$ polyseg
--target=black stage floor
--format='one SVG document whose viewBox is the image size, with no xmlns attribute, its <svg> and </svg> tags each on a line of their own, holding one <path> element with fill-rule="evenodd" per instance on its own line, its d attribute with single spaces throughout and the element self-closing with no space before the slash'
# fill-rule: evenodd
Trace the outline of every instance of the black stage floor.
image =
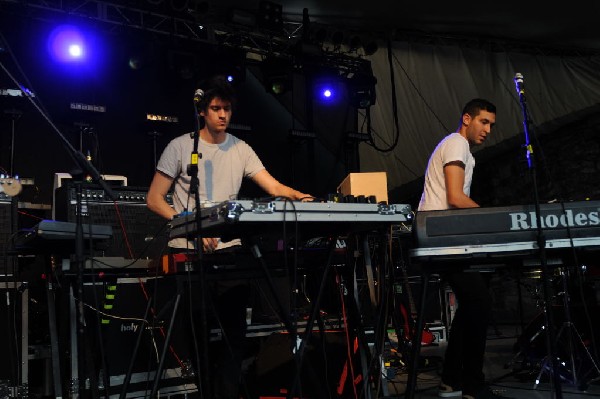
<svg viewBox="0 0 600 399">
<path fill-rule="evenodd" d="M 495 326 L 488 334 L 484 371 L 492 389 L 499 394 L 511 398 L 519 399 L 524 398 L 556 398 L 557 392 L 551 383 L 552 375 L 549 368 L 544 367 L 544 372 L 540 373 L 545 354 L 541 353 L 542 347 L 534 349 L 526 348 L 527 353 L 519 352 L 517 343 L 524 338 L 518 327 L 510 326 Z M 560 388 L 563 398 L 573 398 L 600 397 L 600 373 L 585 350 L 581 345 L 575 345 L 575 357 L 580 360 L 578 369 L 575 377 L 565 369 L 561 369 L 560 374 L 562 378 Z M 438 398 L 437 388 L 440 380 L 441 361 L 447 343 L 443 342 L 436 345 L 427 346 L 422 348 L 422 357 L 429 363 L 429 367 L 423 365 L 417 377 L 417 388 L 414 397 L 419 399 Z M 388 384 L 389 392 L 387 398 L 403 397 L 406 386 L 407 374 L 400 371 Z M 565 347 L 558 349 L 559 355 L 563 354 L 566 359 Z M 539 384 L 535 383 L 539 377 Z M 537 336 L 535 340 L 542 338 Z"/>
</svg>

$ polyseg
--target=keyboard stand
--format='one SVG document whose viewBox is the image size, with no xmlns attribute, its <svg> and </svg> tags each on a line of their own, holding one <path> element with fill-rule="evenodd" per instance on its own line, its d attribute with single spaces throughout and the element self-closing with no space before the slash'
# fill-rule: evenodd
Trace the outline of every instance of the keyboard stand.
<svg viewBox="0 0 600 399">
<path fill-rule="evenodd" d="M 53 379 L 55 397 L 58 399 L 62 399 L 63 393 L 59 352 L 58 336 L 56 320 L 55 293 L 52 279 L 50 276 L 46 281 L 46 288 L 48 312 L 51 349 L 51 355 Z"/>
</svg>

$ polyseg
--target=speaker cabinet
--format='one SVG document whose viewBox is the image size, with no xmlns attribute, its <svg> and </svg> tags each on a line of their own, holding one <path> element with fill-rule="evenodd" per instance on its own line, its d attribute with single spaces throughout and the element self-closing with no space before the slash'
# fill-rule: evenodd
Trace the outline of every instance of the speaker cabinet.
<svg viewBox="0 0 600 399">
<path fill-rule="evenodd" d="M 8 252 L 11 246 L 11 239 L 13 234 L 16 230 L 17 219 L 16 206 L 16 200 L 14 200 L 0 192 L 0 275 L 12 275 L 14 271 L 13 268 L 15 260 L 15 257 L 10 255 Z"/>
<path fill-rule="evenodd" d="M 5 321 L 10 320 L 10 324 L 3 324 L 3 328 L 0 328 L 0 343 L 3 360 L 0 364 L 0 390 L 3 394 L 2 397 L 26 397 L 28 381 L 28 357 L 29 353 L 28 334 L 28 291 L 26 283 L 0 282 L 0 293 L 5 300 L 0 301 L 0 317 Z"/>
<path fill-rule="evenodd" d="M 182 280 L 173 276 L 152 278 L 121 278 L 95 283 L 84 283 L 84 299 L 87 304 L 97 304 L 102 309 L 102 313 L 97 313 L 89 307 L 85 309 L 86 326 L 85 341 L 89 348 L 86 353 L 92 355 L 96 370 L 87 370 L 88 375 L 96 374 L 101 397 L 106 391 L 112 397 L 120 394 L 124 389 L 125 376 L 131 365 L 131 379 L 126 390 L 127 398 L 148 397 L 152 389 L 160 356 L 165 344 L 165 338 L 174 309 L 176 294 L 181 288 Z M 185 394 L 197 391 L 192 363 L 193 350 L 190 332 L 184 327 L 189 316 L 184 301 L 188 301 L 184 294 L 179 305 L 163 370 L 159 383 L 159 396 L 170 394 Z M 105 389 L 103 378 L 105 374 L 110 384 L 109 390 Z M 144 323 L 144 317 L 148 303 L 149 297 L 151 306 Z M 136 343 L 141 333 L 140 341 L 136 351 Z M 99 335 L 103 341 L 101 346 L 98 339 Z"/>
<path fill-rule="evenodd" d="M 167 221 L 148 209 L 146 205 L 147 188 L 133 187 L 113 187 L 117 199 L 113 202 L 102 189 L 96 186 L 84 185 L 82 192 L 82 213 L 83 223 L 107 225 L 112 226 L 113 234 L 107 249 L 98 256 L 132 258 L 148 258 L 155 259 L 160 257 L 165 249 L 168 241 Z M 76 222 L 76 189 L 71 183 L 56 189 L 54 207 L 56 220 Z M 173 199 L 169 193 L 166 200 L 171 204 Z"/>
</svg>

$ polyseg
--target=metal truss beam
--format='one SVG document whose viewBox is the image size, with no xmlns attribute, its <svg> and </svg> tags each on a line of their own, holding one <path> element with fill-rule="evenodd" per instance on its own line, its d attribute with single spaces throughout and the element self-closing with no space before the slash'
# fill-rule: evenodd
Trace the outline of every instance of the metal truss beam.
<svg viewBox="0 0 600 399">
<path fill-rule="evenodd" d="M 117 2 L 93 0 L 27 0 L 23 1 L 7 0 L 0 0 L 0 3 L 6 4 L 8 9 L 16 13 L 21 12 L 35 18 L 46 19 L 53 14 L 61 14 L 98 21 L 114 27 L 118 26 L 134 28 L 150 32 L 159 33 L 185 39 L 200 41 L 208 41 L 206 31 L 199 25 L 192 13 L 184 12 L 176 12 L 168 13 L 157 8 L 154 10 L 148 7 L 142 7 L 142 1 L 127 1 Z"/>
<path fill-rule="evenodd" d="M 127 0 L 120 1 L 90 0 L 0 0 L 0 6 L 5 5 L 5 9 L 15 14 L 20 14 L 39 19 L 52 20 L 57 15 L 66 15 L 101 22 L 110 30 L 126 27 L 182 39 L 219 45 L 245 51 L 249 60 L 261 61 L 268 56 L 299 60 L 300 63 L 338 69 L 341 74 L 347 74 L 363 69 L 368 61 L 356 56 L 317 49 L 309 56 L 299 53 L 304 26 L 302 22 L 284 20 L 282 31 L 274 32 L 254 26 L 246 26 L 225 21 L 223 15 L 223 10 L 199 10 L 198 0 L 190 0 L 185 10 L 168 9 L 167 1 Z"/>
</svg>

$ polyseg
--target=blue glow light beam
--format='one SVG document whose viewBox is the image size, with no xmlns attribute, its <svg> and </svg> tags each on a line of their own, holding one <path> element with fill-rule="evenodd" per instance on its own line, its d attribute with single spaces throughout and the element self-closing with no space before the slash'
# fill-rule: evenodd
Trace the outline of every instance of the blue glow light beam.
<svg viewBox="0 0 600 399">
<path fill-rule="evenodd" d="M 53 30 L 50 35 L 48 41 L 48 49 L 53 59 L 59 62 L 65 63 L 82 62 L 87 58 L 86 43 L 84 36 L 80 30 L 76 27 L 71 25 L 60 25 Z"/>
</svg>

